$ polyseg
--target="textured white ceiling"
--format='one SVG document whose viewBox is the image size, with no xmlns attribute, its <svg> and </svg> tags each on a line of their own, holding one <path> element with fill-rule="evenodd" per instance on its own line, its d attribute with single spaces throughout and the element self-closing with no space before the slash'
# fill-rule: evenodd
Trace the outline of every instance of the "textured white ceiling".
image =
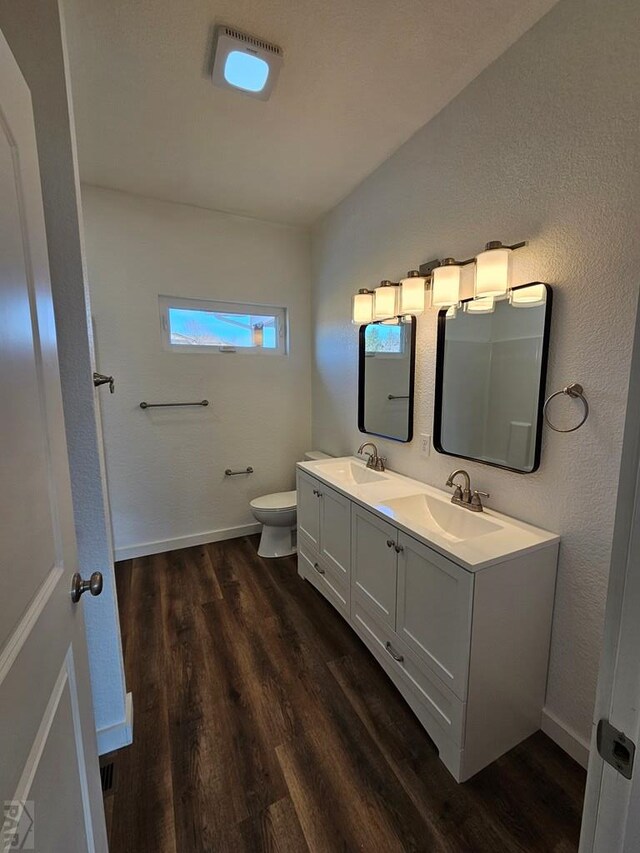
<svg viewBox="0 0 640 853">
<path fill-rule="evenodd" d="M 551 0 L 232 0 L 64 0 L 81 175 L 84 182 L 159 198 L 284 222 L 309 224 L 331 208 L 556 3 Z M 274 94 L 267 103 L 214 87 L 208 78 L 212 26 L 224 22 L 281 45 L 286 59 Z"/>
</svg>

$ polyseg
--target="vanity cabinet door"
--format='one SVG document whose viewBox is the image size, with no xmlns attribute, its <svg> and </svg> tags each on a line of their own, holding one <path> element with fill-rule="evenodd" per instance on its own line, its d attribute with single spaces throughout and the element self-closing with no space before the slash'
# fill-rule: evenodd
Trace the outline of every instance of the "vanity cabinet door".
<svg viewBox="0 0 640 853">
<path fill-rule="evenodd" d="M 406 534 L 398 533 L 398 582 L 396 633 L 434 673 L 462 700 L 466 697 L 470 651 L 473 590 L 473 575 Z"/>
<path fill-rule="evenodd" d="M 297 529 L 305 535 L 316 550 L 320 550 L 320 506 L 321 484 L 315 479 L 298 469 L 297 476 Z"/>
<path fill-rule="evenodd" d="M 346 497 L 322 484 L 318 487 L 321 492 L 320 507 L 320 553 L 326 563 L 333 567 L 348 582 L 350 573 L 351 551 L 351 501 Z"/>
<path fill-rule="evenodd" d="M 397 558 L 397 530 L 389 524 L 353 503 L 352 510 L 352 598 L 372 613 L 388 627 L 395 630 L 396 610 Z"/>
</svg>

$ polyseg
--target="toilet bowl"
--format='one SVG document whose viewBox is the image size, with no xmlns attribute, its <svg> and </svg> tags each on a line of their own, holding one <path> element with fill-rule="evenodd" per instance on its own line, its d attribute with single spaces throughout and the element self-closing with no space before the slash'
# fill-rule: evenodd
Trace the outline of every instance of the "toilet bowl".
<svg viewBox="0 0 640 853">
<path fill-rule="evenodd" d="M 261 538 L 258 553 L 260 557 L 283 557 L 296 553 L 295 537 L 296 515 L 296 490 L 272 494 L 256 498 L 249 503 L 255 519 L 263 525 Z"/>
<path fill-rule="evenodd" d="M 250 501 L 250 508 L 255 518 L 263 525 L 258 555 L 265 558 L 285 557 L 296 553 L 296 531 L 297 497 L 296 490 L 270 494 L 258 497 Z M 309 451 L 303 455 L 305 461 L 317 460 L 330 457 L 319 451 Z"/>
</svg>

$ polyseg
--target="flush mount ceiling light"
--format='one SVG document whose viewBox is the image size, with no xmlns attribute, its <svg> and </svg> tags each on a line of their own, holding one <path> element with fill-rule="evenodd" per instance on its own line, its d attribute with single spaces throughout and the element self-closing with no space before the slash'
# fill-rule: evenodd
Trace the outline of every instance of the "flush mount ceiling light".
<svg viewBox="0 0 640 853">
<path fill-rule="evenodd" d="M 283 59 L 282 51 L 279 47 L 264 40 L 241 32 L 231 27 L 221 26 L 216 29 L 214 40 L 214 55 L 212 77 L 214 84 L 223 88 L 232 89 L 261 100 L 267 100 L 273 91 Z"/>
</svg>

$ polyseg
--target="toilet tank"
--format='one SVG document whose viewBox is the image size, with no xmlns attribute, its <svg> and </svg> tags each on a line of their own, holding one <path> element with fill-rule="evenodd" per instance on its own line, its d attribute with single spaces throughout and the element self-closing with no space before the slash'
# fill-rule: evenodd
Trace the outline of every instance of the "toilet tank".
<svg viewBox="0 0 640 853">
<path fill-rule="evenodd" d="M 304 453 L 304 461 L 319 461 L 319 460 L 332 458 L 331 455 L 325 453 L 321 451 L 311 450 Z"/>
</svg>

